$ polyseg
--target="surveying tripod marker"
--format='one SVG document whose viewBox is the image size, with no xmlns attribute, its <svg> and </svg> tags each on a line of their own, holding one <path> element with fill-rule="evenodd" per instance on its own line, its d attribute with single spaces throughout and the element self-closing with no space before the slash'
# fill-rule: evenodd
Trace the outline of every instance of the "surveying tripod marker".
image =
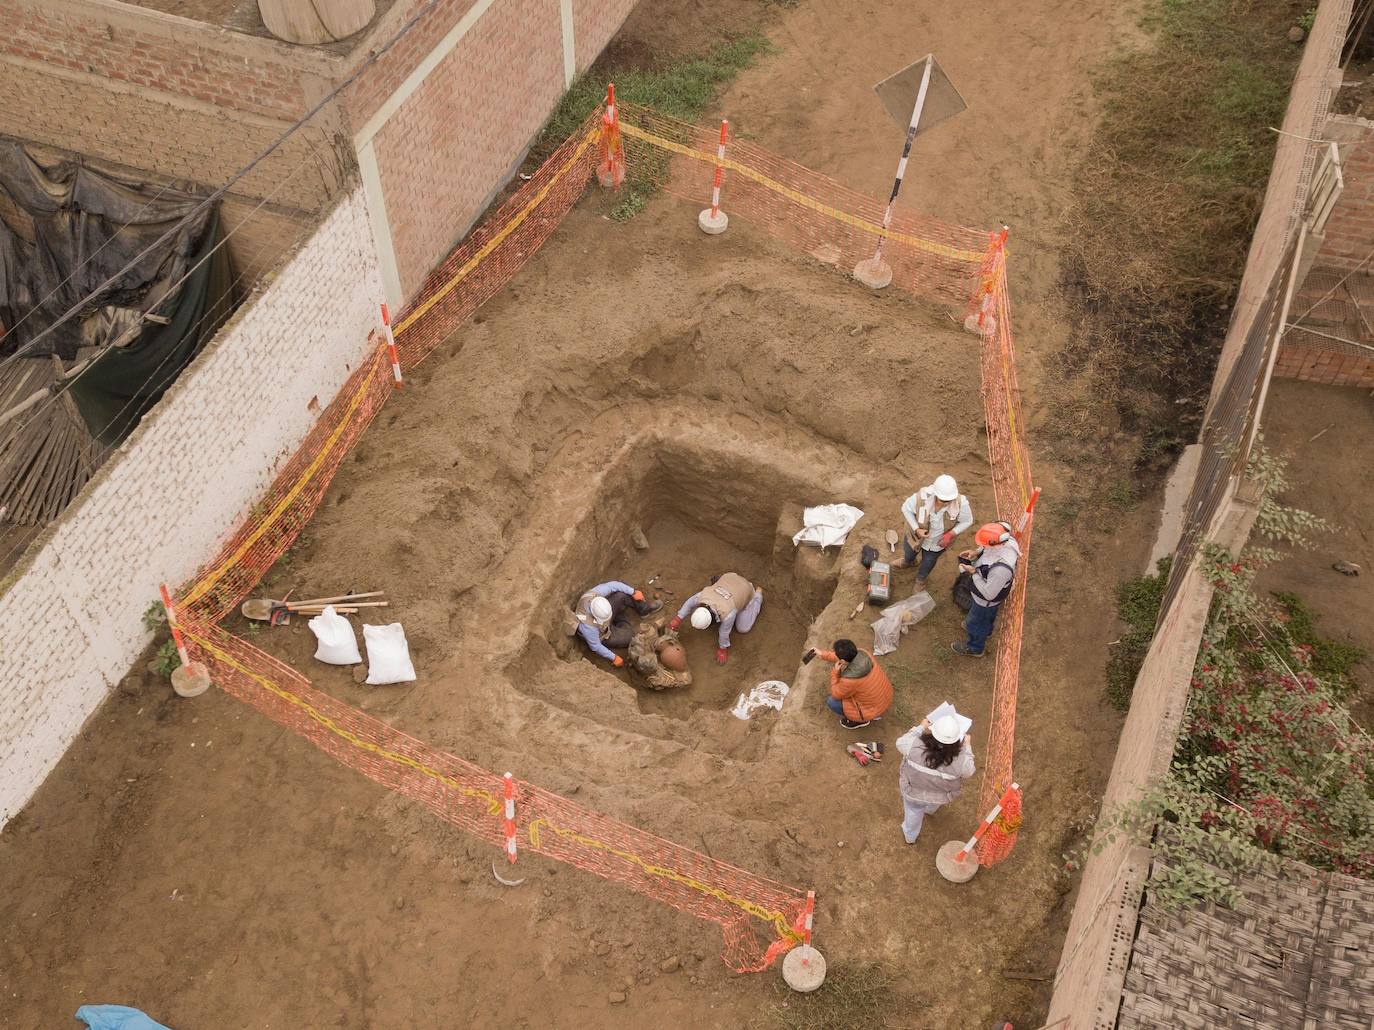
<svg viewBox="0 0 1374 1030">
<path fill-rule="evenodd" d="M 209 670 L 203 663 L 191 661 L 180 630 L 167 586 L 161 583 L 160 592 L 164 610 L 181 665 L 171 673 L 171 682 L 174 692 L 179 696 L 186 698 L 194 698 L 204 693 L 211 685 Z"/>
<path fill-rule="evenodd" d="M 874 88 L 889 115 L 906 128 L 905 140 L 873 256 L 858 262 L 852 271 L 856 280 L 874 290 L 884 289 L 893 281 L 893 269 L 883 258 L 883 250 L 893 219 L 895 202 L 900 191 L 915 137 L 940 122 L 967 109 L 965 103 L 931 53 L 877 84 Z"/>
<path fill-rule="evenodd" d="M 1019 791 L 1019 785 L 1014 782 L 989 812 L 972 837 L 966 842 L 950 841 L 939 847 L 936 858 L 937 871 L 947 880 L 957 883 L 965 883 L 972 879 L 979 870 L 979 862 L 975 852 L 978 842 L 1001 814 L 1009 796 Z"/>
</svg>

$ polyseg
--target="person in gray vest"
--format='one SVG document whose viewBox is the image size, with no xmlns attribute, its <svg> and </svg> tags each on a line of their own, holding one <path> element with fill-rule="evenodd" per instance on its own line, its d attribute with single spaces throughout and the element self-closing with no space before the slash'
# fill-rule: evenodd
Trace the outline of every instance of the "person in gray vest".
<svg viewBox="0 0 1374 1030">
<path fill-rule="evenodd" d="M 981 657 L 1001 606 L 1013 587 L 1020 550 L 1010 525 L 1004 522 L 986 524 L 978 530 L 975 539 L 979 549 L 960 553 L 960 567 L 971 574 L 971 605 L 964 625 L 968 635 L 966 642 L 953 642 L 952 649 L 959 654 L 972 657 Z"/>
<path fill-rule="evenodd" d="M 763 602 L 763 592 L 738 573 L 730 572 L 713 577 L 709 585 L 687 599 L 669 625 L 675 631 L 689 615 L 692 627 L 705 630 L 714 623 L 719 623 L 716 663 L 724 665 L 727 660 L 732 630 L 748 633 L 755 623 Z"/>
<path fill-rule="evenodd" d="M 907 844 L 914 844 L 921 831 L 924 819 L 960 794 L 963 781 L 976 773 L 970 734 L 960 735 L 958 722 L 953 715 L 943 715 L 933 724 L 924 719 L 919 725 L 919 735 L 904 757 L 899 774 L 899 786 L 904 812 L 902 831 Z"/>
<path fill-rule="evenodd" d="M 627 647 L 634 636 L 634 628 L 625 613 L 628 608 L 646 617 L 662 608 L 662 602 L 648 602 L 641 591 L 621 581 L 608 581 L 592 588 L 581 595 L 573 608 L 577 623 L 576 633 L 585 641 L 592 652 L 618 667 L 624 665 L 624 660 L 609 649 Z"/>
</svg>

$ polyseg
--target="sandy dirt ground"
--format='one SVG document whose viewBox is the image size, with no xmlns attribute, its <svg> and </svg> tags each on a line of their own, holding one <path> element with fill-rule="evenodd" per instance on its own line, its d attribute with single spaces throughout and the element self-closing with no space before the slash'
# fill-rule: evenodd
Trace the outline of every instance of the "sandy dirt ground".
<svg viewBox="0 0 1374 1030">
<path fill-rule="evenodd" d="M 851 738 L 823 707 L 825 667 L 798 665 L 802 644 L 872 636 L 848 616 L 863 589 L 857 549 L 897 523 L 900 499 L 941 470 L 955 473 L 979 517 L 992 516 L 974 339 L 958 331 L 947 312 L 896 293 L 874 294 L 736 224 L 720 239 L 699 234 L 692 206 L 661 197 L 626 225 L 606 219 L 607 199 L 590 195 L 513 283 L 419 368 L 345 465 L 304 538 L 270 575 L 269 587 L 386 589 L 411 640 L 419 682 L 375 689 L 313 663 L 305 627 L 260 631 L 250 639 L 309 671 L 319 687 L 458 755 L 520 776 L 734 864 L 818 892 L 817 938 L 838 977 L 877 964 L 895 977 L 888 1027 L 1041 1023 L 1047 1000 L 1051 975 L 1072 899 L 1060 858 L 1080 822 L 1095 812 L 1120 723 L 1101 695 L 1114 582 L 1143 565 L 1152 519 L 1143 509 L 1092 524 L 1076 513 L 1073 468 L 1038 460 L 1045 496 L 1037 526 L 1018 721 L 1017 776 L 1026 787 L 1027 820 L 1012 859 L 959 888 L 934 872 L 934 848 L 976 826 L 976 787 L 933 819 L 915 847 L 900 840 L 896 760 L 862 771 L 842 750 Z M 60 1026 L 83 1001 L 136 1003 L 173 1027 L 641 1026 L 645 1021 L 738 1027 L 786 1013 L 775 973 L 735 977 L 720 963 L 717 928 L 575 870 L 531 860 L 525 886 L 504 891 L 490 877 L 492 851 L 377 787 L 216 691 L 188 704 L 137 671 L 100 711 L 31 805 L 0 834 L 0 1026 Z M 1090 66 L 1122 15 L 1113 5 L 1038 3 L 997 11 L 893 2 L 812 3 L 768 13 L 776 51 L 739 79 L 718 106 L 762 143 L 871 192 L 884 192 L 901 139 L 870 93 L 876 79 L 934 48 L 971 108 L 920 143 L 904 197 L 913 205 L 973 226 L 1013 222 L 1012 281 L 1031 435 L 1062 398 L 1038 371 L 1064 333 L 1054 298 L 1056 234 Z M 559 633 L 559 612 L 586 586 L 608 576 L 653 576 L 679 600 L 727 561 L 766 588 L 764 614 L 722 671 L 708 665 L 710 642 L 688 637 L 698 683 L 681 696 L 643 696 Z M 986 741 L 993 663 L 955 659 L 949 563 L 932 577 L 940 606 L 886 662 L 899 688 L 895 715 L 862 735 L 887 742 L 946 697 L 974 716 L 977 742 Z M 869 513 L 840 554 L 793 553 L 785 537 L 802 503 L 849 500 Z M 745 724 L 724 711 L 737 690 L 774 676 L 794 685 L 783 712 Z M 632 19 L 624 45 L 652 47 L 653 12 Z M 635 524 L 650 537 L 647 552 L 628 543 Z"/>
<path fill-rule="evenodd" d="M 1318 631 L 1329 638 L 1354 645 L 1374 656 L 1374 513 L 1374 478 L 1368 473 L 1368 451 L 1374 435 L 1374 404 L 1367 390 L 1274 380 L 1267 404 L 1263 427 L 1265 445 L 1288 460 L 1289 493 L 1281 500 L 1324 517 L 1333 529 L 1320 537 L 1310 549 L 1288 550 L 1286 558 L 1263 571 L 1257 584 L 1261 590 L 1297 593 L 1312 609 Z M 1354 668 L 1357 692 L 1348 701 L 1363 726 L 1374 726 L 1374 661 L 1367 660 Z M 1350 561 L 1362 567 L 1362 575 L 1350 578 L 1331 569 L 1334 562 Z"/>
</svg>

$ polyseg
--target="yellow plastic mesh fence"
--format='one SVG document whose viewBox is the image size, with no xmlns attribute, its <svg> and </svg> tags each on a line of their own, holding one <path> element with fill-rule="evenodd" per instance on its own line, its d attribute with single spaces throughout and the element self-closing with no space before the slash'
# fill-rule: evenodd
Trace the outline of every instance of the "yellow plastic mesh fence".
<svg viewBox="0 0 1374 1030">
<path fill-rule="evenodd" d="M 800 927 L 806 894 L 747 872 L 585 808 L 531 784 L 515 780 L 515 833 L 518 853 L 542 855 L 613 880 L 688 913 L 720 924 L 725 938 L 723 959 L 736 971 L 759 971 L 803 937 Z M 193 659 L 206 663 L 217 686 L 303 738 L 339 762 L 395 792 L 427 806 L 441 818 L 497 846 L 504 845 L 502 776 L 435 748 L 312 687 L 302 674 L 216 626 L 185 620 L 182 629 Z"/>
<path fill-rule="evenodd" d="M 493 844 L 503 844 L 500 776 L 431 747 L 314 689 L 304 676 L 218 626 L 300 534 L 342 460 L 394 389 L 385 344 L 380 344 L 347 383 L 220 554 L 180 593 L 176 604 L 191 649 L 221 687 L 338 760 Z M 576 866 L 723 927 L 726 963 L 740 971 L 762 970 L 801 939 L 806 892 L 768 880 L 579 806 L 531 784 L 516 782 L 518 848 Z M 556 229 L 607 157 L 606 127 L 598 111 L 432 273 L 394 330 L 402 368 L 413 368 L 512 277 Z M 998 328 L 983 337 L 983 380 L 998 506 L 1005 513 L 1023 505 L 1029 495 L 1030 472 L 1019 415 L 1004 268 L 983 234 L 904 212 L 892 224 L 886 251 L 898 286 L 964 307 L 987 294 Z M 872 254 L 881 228 L 882 204 L 750 144 L 734 144 L 726 164 L 732 213 L 823 260 L 844 268 Z M 635 107 L 620 127 L 631 174 L 685 196 L 708 197 L 719 129 L 692 127 Z M 984 793 L 996 793 L 1010 777 L 1024 574 L 1001 619 L 994 718 Z"/>
<path fill-rule="evenodd" d="M 847 273 L 859 261 L 873 256 L 881 233 L 885 202 L 856 192 L 823 175 L 744 140 L 727 141 L 722 180 L 722 210 Z M 720 127 L 698 126 L 672 119 L 645 108 L 627 104 L 621 106 L 620 129 L 625 145 L 628 186 L 646 191 L 658 188 L 709 207 L 717 159 Z M 893 269 L 893 283 L 914 293 L 963 307 L 970 299 L 987 246 L 987 234 L 899 208 L 886 235 L 883 258 Z"/>
</svg>

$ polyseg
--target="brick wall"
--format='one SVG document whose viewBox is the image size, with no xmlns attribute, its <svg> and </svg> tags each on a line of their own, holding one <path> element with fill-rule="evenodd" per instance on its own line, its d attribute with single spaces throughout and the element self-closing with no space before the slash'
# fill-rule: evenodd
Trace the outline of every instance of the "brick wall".
<svg viewBox="0 0 1374 1030">
<path fill-rule="evenodd" d="M 1374 389 L 1374 347 L 1364 353 L 1344 353 L 1338 350 L 1322 350 L 1285 344 L 1281 347 L 1274 369 L 1275 375 L 1285 378 L 1339 386 L 1350 386 Z"/>
<path fill-rule="evenodd" d="M 380 129 L 373 139 L 401 286 L 407 297 L 478 217 L 541 126 L 563 90 L 562 39 L 558 0 L 497 0 Z"/>
<path fill-rule="evenodd" d="M 0 652 L 0 826 L 26 802 L 95 709 L 149 641 L 139 618 L 163 581 L 181 583 L 208 559 L 313 424 L 312 397 L 326 405 L 368 348 L 381 286 L 362 191 L 354 190 L 337 205 L 268 286 L 243 305 L 205 351 L 0 588 L 0 622 L 7 636 Z"/>
<path fill-rule="evenodd" d="M 1317 259 L 1322 267 L 1340 271 L 1352 270 L 1363 264 L 1366 271 L 1374 271 L 1369 264 L 1369 256 L 1374 249 L 1374 121 L 1347 116 L 1333 116 L 1327 124 L 1327 137 L 1336 141 L 1341 155 L 1344 189 L 1329 218 Z"/>
<path fill-rule="evenodd" d="M 572 0 L 574 19 L 574 35 L 576 47 L 576 69 L 579 74 L 586 71 L 619 29 L 635 6 L 638 0 Z"/>
</svg>

